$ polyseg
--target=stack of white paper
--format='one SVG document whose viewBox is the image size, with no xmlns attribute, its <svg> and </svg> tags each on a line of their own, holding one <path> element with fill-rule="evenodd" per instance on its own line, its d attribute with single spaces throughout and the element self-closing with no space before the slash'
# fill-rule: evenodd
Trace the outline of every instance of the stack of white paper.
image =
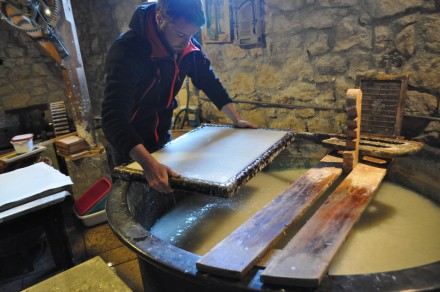
<svg viewBox="0 0 440 292">
<path fill-rule="evenodd" d="M 21 203 L 27 202 L 37 198 L 53 194 L 53 193 L 73 184 L 72 180 L 67 176 L 50 166 L 42 162 L 40 162 L 27 167 L 26 167 L 2 174 L 0 174 L 0 212 Z"/>
</svg>

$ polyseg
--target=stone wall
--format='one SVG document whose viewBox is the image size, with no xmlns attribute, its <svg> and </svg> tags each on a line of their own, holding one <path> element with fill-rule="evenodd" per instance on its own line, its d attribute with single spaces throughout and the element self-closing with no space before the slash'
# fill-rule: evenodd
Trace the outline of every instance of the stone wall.
<svg viewBox="0 0 440 292">
<path fill-rule="evenodd" d="M 4 114 L 6 110 L 25 107 L 40 104 L 47 104 L 57 101 L 66 101 L 66 106 L 68 106 L 64 81 L 58 64 L 50 57 L 33 41 L 23 32 L 13 28 L 4 21 L 0 21 L 0 127 L 12 125 L 4 121 L 13 117 Z M 128 21 L 133 11 L 140 1 L 126 1 L 108 0 L 85 1 L 73 0 L 71 2 L 86 75 L 91 102 L 93 116 L 99 115 L 103 96 L 104 80 L 104 61 L 108 50 L 112 42 L 119 34 L 127 29 Z M 46 111 L 46 115 L 48 122 L 50 119 L 50 112 Z M 14 123 L 18 123 L 14 117 Z"/>
<path fill-rule="evenodd" d="M 85 70 L 94 115 L 100 115 L 101 105 L 105 85 L 104 78 L 104 64 L 107 53 L 113 41 L 122 33 L 128 29 L 128 23 L 134 10 L 140 1 L 97 0 L 91 1 L 71 0 L 72 7 Z"/>
<path fill-rule="evenodd" d="M 340 133 L 344 130 L 345 114 L 343 110 L 346 89 L 354 87 L 356 75 L 377 74 L 409 74 L 408 97 L 404 113 L 408 115 L 425 116 L 438 116 L 440 92 L 440 47 L 439 43 L 440 7 L 439 1 L 415 0 L 364 1 L 360 0 L 263 0 L 265 45 L 260 47 L 242 48 L 233 43 L 221 44 L 204 44 L 204 49 L 212 61 L 214 69 L 233 98 L 247 103 L 237 103 L 237 107 L 244 118 L 253 121 L 263 127 L 288 128 L 298 131 Z M 56 100 L 65 93 L 62 79 L 54 63 L 46 57 L 24 36 L 0 24 L 0 58 L 4 62 L 0 67 L 0 111 L 13 106 L 40 102 L 45 98 Z M 134 9 L 141 1 L 94 0 L 86 1 L 72 0 L 72 6 L 92 103 L 93 114 L 98 116 L 103 97 L 104 79 L 103 64 L 109 47 L 114 39 L 125 30 Z M 440 121 L 404 116 L 402 134 L 411 138 L 416 137 L 440 148 Z M 192 88 L 191 104 L 202 104 L 202 117 L 213 122 L 225 122 L 224 118 L 208 101 L 197 100 Z M 186 94 L 184 89 L 180 95 L 181 104 L 185 104 Z"/>
<path fill-rule="evenodd" d="M 212 60 L 217 73 L 233 97 L 238 100 L 277 103 L 281 108 L 244 104 L 240 106 L 243 117 L 256 122 L 262 126 L 288 128 L 300 131 L 339 133 L 344 129 L 345 113 L 331 110 L 317 110 L 312 107 L 343 108 L 346 89 L 354 87 L 356 75 L 381 74 L 404 74 L 409 76 L 408 96 L 404 113 L 419 116 L 432 116 L 436 113 L 438 118 L 440 91 L 440 47 L 439 42 L 440 6 L 438 1 L 411 0 L 407 1 L 317 0 L 264 0 L 264 13 L 266 46 L 259 48 L 243 49 L 233 44 L 215 45 L 205 45 L 205 50 Z M 421 140 L 440 146 L 440 119 L 431 121 L 404 116 L 402 134 L 412 137 L 420 136 Z M 216 119 L 217 112 L 204 106 L 204 113 L 210 118 Z M 311 107 L 306 109 L 294 105 Z M 288 109 L 281 109 L 285 104 Z"/>
<path fill-rule="evenodd" d="M 0 117 L 4 115 L 5 110 L 58 101 L 66 99 L 65 87 L 61 73 L 57 66 L 56 62 L 45 54 L 40 48 L 23 33 L 13 29 L 3 21 L 0 21 Z"/>
</svg>

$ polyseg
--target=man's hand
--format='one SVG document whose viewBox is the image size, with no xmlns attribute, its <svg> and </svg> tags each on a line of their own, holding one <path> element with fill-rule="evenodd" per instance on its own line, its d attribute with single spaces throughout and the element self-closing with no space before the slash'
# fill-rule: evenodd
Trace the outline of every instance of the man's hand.
<svg viewBox="0 0 440 292">
<path fill-rule="evenodd" d="M 156 160 L 156 163 L 143 167 L 145 176 L 148 182 L 150 187 L 160 192 L 169 193 L 173 191 L 169 184 L 169 176 L 176 177 L 180 177 L 180 175 L 176 173 L 169 167 L 159 163 Z"/>
<path fill-rule="evenodd" d="M 250 122 L 243 120 L 238 120 L 235 124 L 234 122 L 234 126 L 241 128 L 257 128 L 258 126 Z"/>
<path fill-rule="evenodd" d="M 144 171 L 144 174 L 147 180 L 150 187 L 160 192 L 169 193 L 173 191 L 169 184 L 169 176 L 178 178 L 180 175 L 172 170 L 171 168 L 160 163 L 155 159 L 151 155 L 145 148 L 143 145 L 139 144 L 130 151 L 130 155 L 135 161 L 139 163 Z"/>
<path fill-rule="evenodd" d="M 227 115 L 229 119 L 233 122 L 234 126 L 241 128 L 257 128 L 258 126 L 250 122 L 241 119 L 240 116 L 236 110 L 232 103 L 227 103 L 229 104 L 224 105 L 221 110 Z"/>
</svg>

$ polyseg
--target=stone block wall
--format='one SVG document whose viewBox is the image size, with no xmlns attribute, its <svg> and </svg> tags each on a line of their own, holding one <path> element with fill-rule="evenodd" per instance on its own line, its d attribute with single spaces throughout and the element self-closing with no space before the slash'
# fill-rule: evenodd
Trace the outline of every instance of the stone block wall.
<svg viewBox="0 0 440 292">
<path fill-rule="evenodd" d="M 101 106 L 105 84 L 104 79 L 104 66 L 107 53 L 113 41 L 122 33 L 128 29 L 128 23 L 134 10 L 140 1 L 97 0 L 91 1 L 71 0 L 72 7 L 79 41 L 83 60 L 92 107 L 92 111 L 95 116 L 100 115 Z"/>
<path fill-rule="evenodd" d="M 402 131 L 403 135 L 421 140 L 440 148 L 440 121 L 438 117 L 440 93 L 440 31 L 440 2 L 433 0 L 385 0 L 381 1 L 345 0 L 263 0 L 263 11 L 265 44 L 259 47 L 244 48 L 231 43 L 202 45 L 212 61 L 212 66 L 233 99 L 247 102 L 236 104 L 243 117 L 264 127 L 289 128 L 298 131 L 341 133 L 345 127 L 345 113 L 343 109 L 347 89 L 354 87 L 356 75 L 377 74 L 405 74 L 409 76 L 409 86 Z M 0 113 L 11 105 L 32 103 L 45 97 L 63 94 L 64 86 L 61 76 L 53 62 L 38 51 L 25 36 L 10 30 L 3 22 L 0 26 L 0 59 L 4 62 L 0 67 Z M 114 39 L 126 29 L 133 10 L 143 1 L 137 0 L 100 0 L 88 1 L 72 0 L 72 6 L 92 103 L 93 115 L 99 115 L 104 85 L 104 61 L 109 47 Z M 201 104 L 202 117 L 213 122 L 225 122 L 224 118 L 208 101 L 198 100 L 192 88 L 191 104 Z M 186 102 L 186 91 L 184 87 L 179 97 L 182 105 Z M 407 115 L 435 117 L 431 119 L 414 118 Z"/>
<path fill-rule="evenodd" d="M 440 82 L 440 52 L 439 41 L 440 5 L 438 1 L 411 0 L 406 1 L 316 0 L 264 0 L 265 46 L 257 48 L 244 49 L 232 44 L 210 44 L 203 47 L 212 60 L 217 73 L 235 100 L 256 101 L 255 105 L 239 104 L 242 116 L 263 126 L 289 128 L 299 131 L 341 133 L 344 129 L 345 113 L 337 110 L 323 110 L 318 107 L 342 109 L 347 89 L 355 86 L 356 75 L 386 74 L 409 75 L 408 95 L 404 114 L 420 116 L 437 116 L 437 119 L 429 120 L 404 116 L 402 134 L 439 146 L 440 121 L 439 116 Z M 212 120 L 220 117 L 214 108 L 205 104 L 203 112 Z M 275 105 L 262 107 L 261 102 Z"/>
<path fill-rule="evenodd" d="M 23 33 L 12 28 L 4 22 L 0 20 L 0 116 L 4 115 L 5 110 L 64 100 L 66 99 L 66 93 L 62 75 L 55 61 L 49 57 L 32 41 Z"/>
</svg>

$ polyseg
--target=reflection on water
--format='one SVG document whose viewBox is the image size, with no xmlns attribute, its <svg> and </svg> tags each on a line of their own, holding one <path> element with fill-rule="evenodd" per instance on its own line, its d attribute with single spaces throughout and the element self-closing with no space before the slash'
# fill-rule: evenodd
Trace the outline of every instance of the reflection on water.
<svg viewBox="0 0 440 292">
<path fill-rule="evenodd" d="M 389 182 L 384 182 L 336 257 L 329 271 L 330 274 L 359 274 L 402 269 L 434 262 L 440 260 L 440 207 L 423 197 L 407 189 Z M 179 205 L 157 221 L 151 230 L 153 234 L 165 241 L 196 254 L 203 255 L 283 191 L 308 169 L 291 169 L 278 171 L 262 172 L 257 175 L 244 186 L 233 198 L 227 199 L 197 194 L 184 199 Z M 275 248 L 280 248 L 288 242 L 289 236 L 293 236 L 306 220 L 305 218 L 290 228 L 285 239 L 280 241 Z"/>
</svg>

